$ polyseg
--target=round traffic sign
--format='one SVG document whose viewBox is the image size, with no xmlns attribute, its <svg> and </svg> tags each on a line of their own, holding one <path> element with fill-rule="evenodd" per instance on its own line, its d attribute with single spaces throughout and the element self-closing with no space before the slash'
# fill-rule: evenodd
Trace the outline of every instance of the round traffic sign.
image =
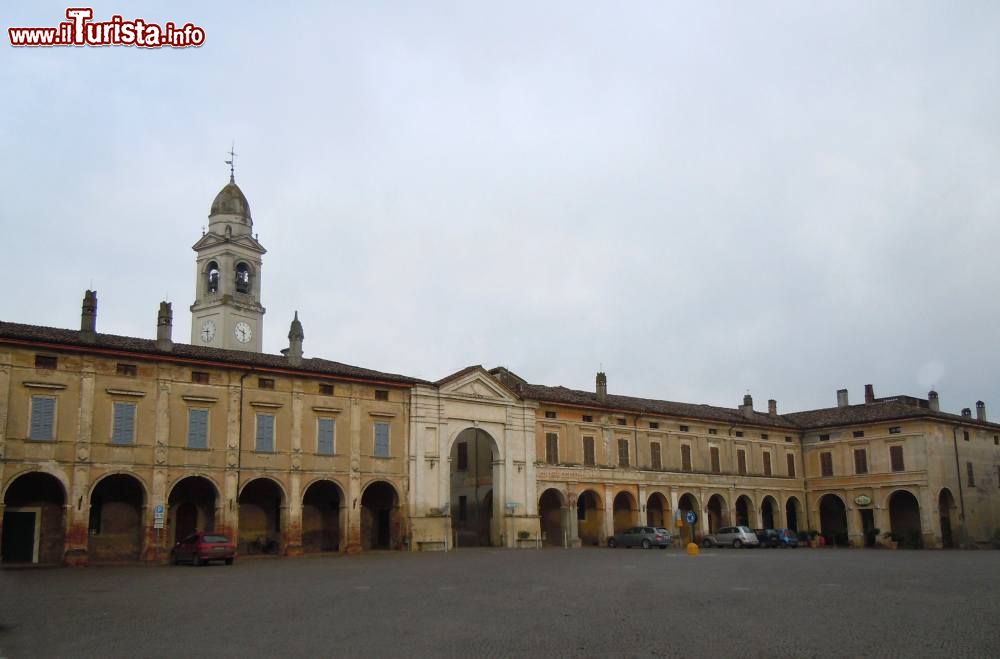
<svg viewBox="0 0 1000 659">
<path fill-rule="evenodd" d="M 686 512 L 685 519 L 688 524 L 692 524 L 696 523 L 697 519 L 697 514 L 694 510 Z"/>
</svg>

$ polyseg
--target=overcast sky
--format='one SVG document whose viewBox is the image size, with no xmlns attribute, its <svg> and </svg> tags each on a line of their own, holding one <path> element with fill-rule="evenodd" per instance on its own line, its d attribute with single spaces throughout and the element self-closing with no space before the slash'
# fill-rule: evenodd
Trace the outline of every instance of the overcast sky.
<svg viewBox="0 0 1000 659">
<path fill-rule="evenodd" d="M 434 380 L 469 364 L 505 365 L 531 382 L 589 389 L 602 365 L 612 393 L 735 406 L 749 389 L 759 410 L 775 397 L 782 412 L 835 405 L 838 387 L 861 403 L 864 383 L 874 383 L 877 395 L 922 395 L 935 386 L 948 412 L 985 400 L 992 418 L 1000 418 L 1000 353 L 997 349 L 1000 208 L 1000 2 L 599 3 L 595 2 L 296 2 L 280 12 L 239 3 L 96 3 L 95 16 L 196 23 L 206 30 L 206 44 L 195 49 L 80 48 L 12 49 L 5 33 L 9 26 L 53 26 L 63 19 L 66 3 L 6 1 L 0 10 L 5 43 L 0 44 L 0 227 L 3 237 L 1 320 L 76 328 L 84 289 L 97 288 L 101 332 L 154 338 L 157 305 L 165 297 L 175 304 L 174 340 L 189 342 L 197 241 L 215 195 L 228 179 L 225 153 L 235 138 L 238 182 L 249 200 L 264 256 L 265 352 L 281 350 L 295 309 L 305 325 L 305 354 Z"/>
</svg>

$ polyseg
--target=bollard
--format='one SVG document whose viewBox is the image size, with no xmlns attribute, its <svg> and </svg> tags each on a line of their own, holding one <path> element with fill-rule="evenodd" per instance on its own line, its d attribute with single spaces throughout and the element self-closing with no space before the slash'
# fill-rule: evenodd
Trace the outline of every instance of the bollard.
<svg viewBox="0 0 1000 659">
<path fill-rule="evenodd" d="M 698 556 L 700 553 L 700 549 L 698 545 L 692 542 L 692 543 L 687 544 L 686 549 L 688 556 Z"/>
</svg>

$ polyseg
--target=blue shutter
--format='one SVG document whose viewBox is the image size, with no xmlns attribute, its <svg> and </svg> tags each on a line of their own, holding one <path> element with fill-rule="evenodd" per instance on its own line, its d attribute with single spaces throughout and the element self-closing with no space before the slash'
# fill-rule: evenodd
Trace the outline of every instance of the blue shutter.
<svg viewBox="0 0 1000 659">
<path fill-rule="evenodd" d="M 112 443 L 117 444 L 132 444 L 134 440 L 134 426 L 136 407 L 134 403 L 127 403 L 115 402 L 113 405 L 113 418 Z"/>
<path fill-rule="evenodd" d="M 335 428 L 334 419 L 330 418 L 319 418 L 318 423 L 317 454 L 324 455 L 334 455 L 334 436 Z"/>
<path fill-rule="evenodd" d="M 33 396 L 31 399 L 31 414 L 29 434 L 29 438 L 33 440 L 50 440 L 54 439 L 54 426 L 55 398 L 40 396 Z"/>
<path fill-rule="evenodd" d="M 389 457 L 389 424 L 385 423 L 375 423 L 375 457 Z"/>
<path fill-rule="evenodd" d="M 274 453 L 274 416 L 269 414 L 257 414 L 256 451 L 261 452 Z"/>
<path fill-rule="evenodd" d="M 188 436 L 188 448 L 203 449 L 207 449 L 207 434 L 208 410 L 202 409 L 189 409 Z"/>
</svg>

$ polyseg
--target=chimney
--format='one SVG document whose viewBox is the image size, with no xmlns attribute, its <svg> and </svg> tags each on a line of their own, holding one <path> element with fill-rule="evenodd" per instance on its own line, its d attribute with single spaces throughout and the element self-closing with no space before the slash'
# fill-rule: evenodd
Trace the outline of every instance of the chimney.
<svg viewBox="0 0 1000 659">
<path fill-rule="evenodd" d="M 768 399 L 768 412 L 769 416 L 777 416 L 777 401 L 774 399 Z"/>
<path fill-rule="evenodd" d="M 848 389 L 845 388 L 837 390 L 837 407 L 840 408 L 849 407 L 849 400 Z M 866 394 L 867 396 L 867 389 Z"/>
<path fill-rule="evenodd" d="M 874 402 L 875 398 L 874 389 L 872 384 L 865 384 L 865 403 L 870 404 Z"/>
<path fill-rule="evenodd" d="M 939 401 L 939 397 L 938 392 L 932 390 L 928 392 L 928 406 L 931 411 L 940 411 Z"/>
<path fill-rule="evenodd" d="M 753 402 L 751 394 L 746 394 L 743 398 L 743 403 L 739 408 L 743 413 L 747 417 L 752 417 L 754 412 L 753 407 Z"/>
<path fill-rule="evenodd" d="M 977 421 L 986 422 L 986 411 L 985 404 L 982 400 L 976 401 L 976 415 Z"/>
<path fill-rule="evenodd" d="M 303 351 L 303 344 L 304 334 L 301 322 L 299 321 L 296 310 L 290 329 L 288 336 L 289 340 L 289 347 L 281 352 L 286 356 L 291 365 L 298 366 L 302 365 Z"/>
<path fill-rule="evenodd" d="M 605 372 L 598 372 L 596 376 L 596 392 L 598 400 L 603 403 L 607 401 L 607 378 Z"/>
<path fill-rule="evenodd" d="M 967 418 L 971 418 L 971 409 L 969 408 L 963 408 L 961 411 L 961 416 Z"/>
<path fill-rule="evenodd" d="M 83 299 L 82 305 L 81 322 L 81 339 L 87 342 L 93 343 L 96 339 L 97 299 L 97 291 L 87 290 Z"/>
<path fill-rule="evenodd" d="M 165 301 L 160 302 L 157 320 L 157 331 L 156 346 L 158 350 L 167 352 L 172 351 L 173 346 L 172 339 L 172 304 Z"/>
</svg>

